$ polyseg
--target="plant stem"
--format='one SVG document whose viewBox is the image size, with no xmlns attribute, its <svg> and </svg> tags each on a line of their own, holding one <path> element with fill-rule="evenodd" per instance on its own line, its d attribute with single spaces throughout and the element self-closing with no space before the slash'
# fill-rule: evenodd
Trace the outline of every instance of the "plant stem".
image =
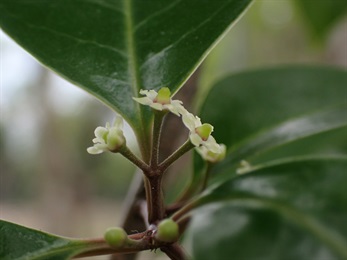
<svg viewBox="0 0 347 260">
<path fill-rule="evenodd" d="M 159 165 L 160 170 L 164 172 L 169 166 L 182 156 L 187 152 L 191 150 L 191 149 L 195 147 L 190 141 L 189 139 L 179 148 L 170 156 Z"/>
<path fill-rule="evenodd" d="M 155 169 L 158 165 L 159 155 L 159 151 L 161 132 L 164 115 L 165 117 L 166 113 L 167 112 L 158 111 L 154 111 L 154 120 L 153 124 L 152 141 L 152 148 L 150 161 L 150 165 L 152 169 Z"/>
<path fill-rule="evenodd" d="M 148 205 L 149 203 L 148 210 L 148 220 L 149 224 L 151 224 L 156 223 L 164 218 L 165 214 L 165 210 L 163 197 L 162 186 L 162 175 L 163 174 L 150 177 L 148 179 L 150 186 L 149 193 L 150 191 L 150 201 L 147 201 Z"/>
<path fill-rule="evenodd" d="M 147 176 L 144 176 L 144 185 L 146 197 L 147 209 L 148 216 L 147 217 L 148 224 L 151 224 L 150 219 L 150 215 L 153 210 L 152 195 L 151 189 L 151 185 L 149 180 Z"/>
<path fill-rule="evenodd" d="M 143 172 L 149 172 L 149 167 L 145 162 L 140 159 L 134 154 L 133 153 L 128 147 L 124 145 L 120 150 L 119 153 L 120 153 L 134 164 L 140 168 Z"/>
<path fill-rule="evenodd" d="M 179 244 L 175 243 L 176 244 L 168 245 L 170 246 L 161 247 L 161 251 L 165 252 L 170 259 L 175 260 L 184 260 L 188 259 L 188 258 L 182 248 Z"/>
<path fill-rule="evenodd" d="M 173 220 L 177 222 L 183 217 L 191 210 L 197 206 L 198 201 L 195 200 L 195 201 L 190 202 L 183 207 L 172 215 L 171 217 L 172 219 Z"/>
<path fill-rule="evenodd" d="M 74 258 L 79 258 L 109 254 L 115 254 L 115 253 L 119 254 L 123 253 L 123 254 L 139 252 L 140 251 L 151 249 L 152 247 L 145 238 L 144 240 L 143 238 L 145 234 L 146 233 L 138 233 L 140 234 L 129 235 L 128 238 L 132 240 L 128 240 L 127 244 L 125 245 L 120 248 L 113 248 L 108 245 L 105 241 L 104 239 L 99 239 L 92 241 L 91 242 L 97 246 L 85 252 L 79 254 L 73 257 Z"/>
</svg>

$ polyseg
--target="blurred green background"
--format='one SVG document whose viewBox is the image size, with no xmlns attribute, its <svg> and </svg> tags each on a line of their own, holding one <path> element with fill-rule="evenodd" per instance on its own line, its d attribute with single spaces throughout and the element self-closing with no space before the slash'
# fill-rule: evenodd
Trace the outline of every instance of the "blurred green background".
<svg viewBox="0 0 347 260">
<path fill-rule="evenodd" d="M 120 224 L 124 198 L 136 168 L 119 155 L 105 154 L 94 156 L 88 154 L 85 149 L 92 145 L 93 132 L 96 127 L 114 119 L 114 112 L 86 93 L 55 75 L 39 64 L 1 31 L 1 104 L 0 143 L 1 161 L 0 218 L 31 227 L 66 236 L 82 237 L 87 236 L 100 236 L 106 228 Z M 335 0 L 257 0 L 210 54 L 199 72 L 199 91 L 194 104 L 197 109 L 214 82 L 227 74 L 247 69 L 289 64 L 323 64 L 347 68 L 347 5 L 345 1 Z M 184 160 L 181 178 L 167 178 L 166 191 L 169 195 L 188 178 L 189 171 L 183 168 L 189 166 L 189 160 Z M 131 129 L 127 126 L 125 130 L 129 146 L 137 152 L 136 143 Z"/>
</svg>

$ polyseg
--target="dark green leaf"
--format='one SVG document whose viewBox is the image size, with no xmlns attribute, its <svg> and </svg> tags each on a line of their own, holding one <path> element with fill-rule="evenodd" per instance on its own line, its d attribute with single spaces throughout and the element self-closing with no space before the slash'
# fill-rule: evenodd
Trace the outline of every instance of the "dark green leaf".
<svg viewBox="0 0 347 260">
<path fill-rule="evenodd" d="M 263 153 L 267 151 L 290 143 L 296 141 L 300 146 L 300 141 L 305 138 L 343 127 L 344 133 L 343 137 L 346 141 L 347 117 L 346 119 L 347 105 L 343 105 L 335 108 L 305 116 L 301 118 L 297 118 L 283 123 L 246 140 L 245 142 L 231 148 L 229 152 L 229 156 L 214 169 L 220 173 L 229 171 L 239 162 L 244 159 L 248 160 L 259 153 Z M 285 153 L 293 153 L 293 155 L 297 155 L 301 153 L 300 149 L 307 144 L 301 144 L 301 146 L 296 149 L 289 149 L 285 146 L 282 153 L 278 155 L 278 150 L 271 152 L 272 157 L 282 157 Z M 269 160 L 271 157 L 268 152 L 266 159 Z M 331 141 L 330 145 L 337 143 Z M 317 145 L 312 146 L 318 150 Z M 318 140 L 325 144 L 324 140 Z M 339 131 L 333 131 L 334 134 Z"/>
<path fill-rule="evenodd" d="M 0 232 L 1 236 L 0 251 L 0 259 L 5 260 L 38 260 L 42 259 L 59 260 L 67 259 L 82 252 L 97 248 L 98 246 L 94 243 L 81 240 L 77 240 L 60 237 L 39 231 L 1 220 L 0 221 Z"/>
<path fill-rule="evenodd" d="M 201 115 L 203 121 L 211 123 L 215 128 L 214 135 L 218 142 L 227 144 L 229 152 L 226 159 L 214 168 L 214 173 L 223 171 L 230 175 L 230 168 L 235 168 L 240 160 L 247 160 L 268 150 L 267 159 L 272 159 L 300 154 L 301 150 L 307 153 L 331 153 L 337 147 L 341 147 L 342 140 L 346 141 L 345 130 L 337 130 L 347 124 L 345 101 L 347 81 L 347 73 L 343 70 L 320 67 L 291 66 L 281 68 L 261 70 L 241 73 L 228 77 L 216 84 L 209 94 L 202 108 Z M 304 139 L 318 134 L 325 136 L 312 144 L 308 144 Z M 195 177 L 196 179 L 203 165 L 196 158 L 195 163 Z M 335 130 L 329 138 L 325 132 Z M 281 152 L 272 149 L 282 145 Z M 288 150 L 288 145 L 296 143 Z"/>
<path fill-rule="evenodd" d="M 2 29 L 41 62 L 75 84 L 80 86 L 122 114 L 140 136 L 148 134 L 148 109 L 134 102 L 131 97 L 137 96 L 140 89 L 158 89 L 167 85 L 173 93 L 178 90 L 203 59 L 213 45 L 245 9 L 252 0 L 224 0 L 220 1 L 210 0 L 153 0 L 149 1 L 137 0 L 72 0 L 39 0 L 35 1 L 23 0 L 3 0 L 0 4 L 1 17 L 0 22 Z"/>
<path fill-rule="evenodd" d="M 272 126 L 277 125 L 287 120 L 339 104 L 344 104 L 345 100 L 347 80 L 347 72 L 343 70 L 324 67 L 292 66 L 287 67 L 264 69 L 240 73 L 229 76 L 219 82 L 212 88 L 203 105 L 200 114 L 204 122 L 208 122 L 215 126 L 215 130 L 214 134 L 219 142 L 223 142 L 229 147 L 236 144 L 261 130 L 265 130 Z"/>
<path fill-rule="evenodd" d="M 203 194 L 195 205 L 201 206 L 212 202 L 212 205 L 199 208 L 194 213 L 190 233 L 190 237 L 195 258 L 200 260 L 207 259 L 224 259 L 228 256 L 232 256 L 236 260 L 264 259 L 269 260 L 276 259 L 311 260 L 347 259 L 347 191 L 346 187 L 347 179 L 347 157 L 336 157 L 327 159 L 318 158 L 304 159 L 290 159 L 260 166 L 248 173 L 211 188 Z"/>
<path fill-rule="evenodd" d="M 334 24 L 341 18 L 347 14 L 347 1 L 341 0 L 318 0 L 314 1 L 310 0 L 295 0 L 295 2 L 299 8 L 302 14 L 304 19 L 311 30 L 314 36 L 318 38 L 323 38 L 329 31 Z"/>
</svg>

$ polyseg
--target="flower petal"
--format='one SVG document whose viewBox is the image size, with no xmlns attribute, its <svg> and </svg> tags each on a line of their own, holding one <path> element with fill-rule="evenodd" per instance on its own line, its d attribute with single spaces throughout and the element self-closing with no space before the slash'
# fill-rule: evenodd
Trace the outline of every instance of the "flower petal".
<svg viewBox="0 0 347 260">
<path fill-rule="evenodd" d="M 153 100 L 149 99 L 151 98 L 145 97 L 137 98 L 133 97 L 134 100 L 139 103 L 143 105 L 149 105 L 153 104 Z"/>
<path fill-rule="evenodd" d="M 183 112 L 184 114 L 186 110 L 187 111 L 183 106 L 183 102 L 179 100 L 173 100 L 172 99 L 171 104 L 168 104 L 164 105 L 164 108 L 168 109 L 171 112 L 178 116 L 180 116 Z"/>
<path fill-rule="evenodd" d="M 219 153 L 221 149 L 220 145 L 217 143 L 213 136 L 210 135 L 207 141 L 204 142 L 203 145 L 208 148 L 211 152 L 215 153 Z"/>
<path fill-rule="evenodd" d="M 203 143 L 201 142 L 203 142 L 201 138 L 198 134 L 194 133 L 191 133 L 189 137 L 192 143 L 193 144 L 198 147 Z"/>
<path fill-rule="evenodd" d="M 156 91 L 152 90 L 140 90 L 140 94 L 142 95 L 146 95 L 146 97 L 150 99 L 152 102 L 155 99 L 158 94 Z"/>
<path fill-rule="evenodd" d="M 103 150 L 101 150 L 93 146 L 94 147 L 91 147 L 87 148 L 87 152 L 90 154 L 94 154 L 92 155 L 96 154 L 99 154 L 103 152 Z"/>
<path fill-rule="evenodd" d="M 94 132 L 95 136 L 98 138 L 105 139 L 106 136 L 109 130 L 107 128 L 103 127 L 100 127 L 100 126 L 96 128 Z"/>
<path fill-rule="evenodd" d="M 113 127 L 119 129 L 123 129 L 123 118 L 121 116 L 117 115 L 114 122 Z"/>
<path fill-rule="evenodd" d="M 149 106 L 156 110 L 162 111 L 163 109 L 163 105 L 159 103 L 153 103 Z"/>
<path fill-rule="evenodd" d="M 105 144 L 106 143 L 104 139 L 102 138 L 96 137 L 98 138 L 94 138 L 92 141 L 94 144 L 98 143 Z"/>
<path fill-rule="evenodd" d="M 187 111 L 186 113 L 182 114 L 182 120 L 185 126 L 192 132 L 194 131 L 195 133 L 195 128 L 201 125 L 201 122 L 199 117 L 195 116 Z"/>
<path fill-rule="evenodd" d="M 218 153 L 214 153 L 204 146 L 203 146 L 196 148 L 196 150 L 202 157 L 205 160 L 212 163 L 216 163 L 224 159 L 225 157 L 226 151 L 226 147 L 224 144 L 220 144 L 220 150 Z"/>
</svg>

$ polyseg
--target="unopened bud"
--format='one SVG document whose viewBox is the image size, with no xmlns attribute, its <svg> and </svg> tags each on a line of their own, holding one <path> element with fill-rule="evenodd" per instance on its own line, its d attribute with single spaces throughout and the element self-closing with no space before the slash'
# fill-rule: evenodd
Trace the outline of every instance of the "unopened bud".
<svg viewBox="0 0 347 260">
<path fill-rule="evenodd" d="M 111 128 L 107 136 L 107 146 L 109 151 L 114 152 L 118 152 L 119 148 L 125 145 L 126 141 L 122 131 L 116 128 Z"/>
<path fill-rule="evenodd" d="M 118 248 L 122 246 L 123 246 L 127 239 L 127 235 L 124 229 L 117 227 L 108 228 L 104 235 L 104 238 L 107 243 L 112 247 Z"/>
<path fill-rule="evenodd" d="M 178 224 L 171 219 L 166 219 L 162 221 L 161 221 L 158 226 L 156 236 L 157 239 L 164 242 L 173 242 L 177 240 L 179 235 L 179 228 Z"/>
</svg>

